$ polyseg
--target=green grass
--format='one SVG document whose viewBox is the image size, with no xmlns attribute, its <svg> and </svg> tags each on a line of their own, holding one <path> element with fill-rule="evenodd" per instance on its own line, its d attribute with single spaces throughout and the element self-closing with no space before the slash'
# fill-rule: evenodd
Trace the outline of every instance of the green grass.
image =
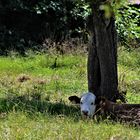
<svg viewBox="0 0 140 140">
<path fill-rule="evenodd" d="M 78 54 L 66 54 L 62 56 L 57 55 L 57 59 L 56 68 L 53 67 L 55 61 L 56 55 L 52 54 L 33 54 L 26 57 L 14 56 L 4 57 L 0 57 L 0 140 L 17 140 L 21 139 L 30 140 L 58 140 L 114 140 L 140 140 L 140 131 L 138 127 L 130 126 L 127 124 L 121 124 L 118 122 L 113 122 L 106 120 L 98 122 L 95 120 L 82 120 L 80 116 L 80 112 L 78 107 L 69 103 L 68 98 L 69 96 L 74 94 L 81 95 L 82 92 L 87 91 L 87 75 L 86 68 L 87 54 L 76 53 Z M 125 50 L 119 50 L 118 55 L 119 55 L 118 62 L 118 68 L 120 80 L 120 89 L 127 89 L 127 96 L 128 102 L 133 103 L 140 103 L 140 54 L 139 50 L 134 50 L 129 52 Z M 23 76 L 31 78 L 28 80 L 21 83 L 20 80 Z"/>
<path fill-rule="evenodd" d="M 37 114 L 34 118 L 30 118 L 25 114 L 21 112 L 17 112 L 19 113 L 10 113 L 7 119 L 2 123 L 0 123 L 1 127 L 0 128 L 1 139 L 22 139 L 29 140 L 27 139 L 41 140 L 45 139 L 46 140 L 58 140 L 56 139 L 65 140 L 94 140 L 99 140 L 103 139 L 104 140 L 108 140 L 112 138 L 113 137 L 118 137 L 118 140 L 138 140 L 139 134 L 139 130 L 134 128 L 130 128 L 127 126 L 119 124 L 114 124 L 107 122 L 105 122 L 97 123 L 92 120 L 88 121 L 84 121 L 80 119 L 77 121 L 73 120 L 72 118 L 56 116 L 52 116 L 46 115 L 42 116 L 42 114 Z"/>
</svg>

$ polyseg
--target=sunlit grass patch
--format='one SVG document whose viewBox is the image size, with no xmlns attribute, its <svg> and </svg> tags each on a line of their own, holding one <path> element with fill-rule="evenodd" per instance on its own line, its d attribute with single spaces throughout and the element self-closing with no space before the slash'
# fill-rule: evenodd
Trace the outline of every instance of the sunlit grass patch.
<svg viewBox="0 0 140 140">
<path fill-rule="evenodd" d="M 122 140 L 138 140 L 140 136 L 138 128 L 132 128 L 128 126 L 122 125 L 118 123 L 112 123 L 107 121 L 99 123 L 96 122 L 92 120 L 84 121 L 79 118 L 79 120 L 75 120 L 72 118 L 65 117 L 61 116 L 55 116 L 45 115 L 45 116 L 41 114 L 40 113 L 35 115 L 34 118 L 29 118 L 27 114 L 22 112 L 13 112 L 11 113 L 10 113 L 6 120 L 4 122 L 0 121 L 0 137 L 1 139 L 5 139 L 7 138 L 11 140 L 14 139 L 26 139 L 26 140 L 30 139 L 47 140 L 45 139 L 54 140 L 58 139 L 65 140 L 69 139 L 73 140 L 78 139 L 83 140 L 87 140 L 92 139 L 97 140 L 101 139 L 106 140 L 116 138 Z"/>
<path fill-rule="evenodd" d="M 140 93 L 140 85 L 139 87 L 140 83 L 140 50 L 138 49 L 130 51 L 126 50 L 123 50 L 119 51 L 118 64 L 118 68 L 119 76 L 123 76 L 124 78 L 124 83 L 120 86 L 122 86 L 126 85 L 127 91 L 131 93 Z"/>
<path fill-rule="evenodd" d="M 121 50 L 118 52 L 119 58 L 119 64 L 129 67 L 131 69 L 135 69 L 133 70 L 138 69 L 139 69 L 140 63 L 139 59 L 140 61 L 140 49 L 138 48 L 139 49 L 132 50 L 128 51 L 130 50 L 124 50 L 126 49 Z"/>
<path fill-rule="evenodd" d="M 32 54 L 27 57 L 14 56 L 4 57 L 0 57 L 0 128 L 0 139 L 7 139 L 11 140 L 16 139 L 23 139 L 28 140 L 32 139 L 43 140 L 54 140 L 58 139 L 63 140 L 77 140 L 75 139 L 84 140 L 115 140 L 113 139 L 122 140 L 139 140 L 140 138 L 139 127 L 130 126 L 127 124 L 121 124 L 118 122 L 113 122 L 109 120 L 106 120 L 98 122 L 94 120 L 82 120 L 80 113 L 79 106 L 72 105 L 68 100 L 68 97 L 72 95 L 76 95 L 80 96 L 83 92 L 87 91 L 87 67 L 86 69 L 87 54 L 76 54 L 66 54 L 62 55 L 46 54 Z M 140 63 L 139 51 L 133 51 L 121 50 L 119 53 L 118 63 L 119 77 L 122 77 L 122 82 L 118 82 L 121 89 L 127 89 L 127 99 L 129 103 L 140 103 L 139 88 L 140 75 L 139 73 Z"/>
</svg>

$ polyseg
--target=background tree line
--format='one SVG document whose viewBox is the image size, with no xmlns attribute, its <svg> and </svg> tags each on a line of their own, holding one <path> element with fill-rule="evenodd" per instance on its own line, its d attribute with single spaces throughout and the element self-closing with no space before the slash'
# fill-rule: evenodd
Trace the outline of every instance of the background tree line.
<svg viewBox="0 0 140 140">
<path fill-rule="evenodd" d="M 28 49 L 39 50 L 37 49 L 42 48 L 42 44 L 46 38 L 48 38 L 57 43 L 60 43 L 70 38 L 74 38 L 79 37 L 85 44 L 88 39 L 88 28 L 87 30 L 88 23 L 91 13 L 91 11 L 87 5 L 83 2 L 80 3 L 76 1 L 62 0 L 39 0 L 41 1 L 33 0 L 0 0 L 0 53 L 1 55 L 5 54 L 6 55 L 9 51 L 13 50 L 17 51 L 24 55 L 25 50 Z M 119 34 L 118 39 L 121 43 L 130 48 L 130 43 L 134 43 L 134 40 L 137 41 L 139 37 L 140 32 L 139 9 L 140 5 L 134 4 L 136 5 L 129 5 L 120 8 L 120 10 L 116 12 L 116 22 L 118 34 Z M 135 47 L 138 47 L 137 42 Z"/>
</svg>

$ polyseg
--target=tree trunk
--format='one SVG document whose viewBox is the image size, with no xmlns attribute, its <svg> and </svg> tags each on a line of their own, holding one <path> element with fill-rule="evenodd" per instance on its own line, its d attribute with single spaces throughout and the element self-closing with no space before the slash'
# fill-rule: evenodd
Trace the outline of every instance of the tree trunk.
<svg viewBox="0 0 140 140">
<path fill-rule="evenodd" d="M 97 96 L 104 96 L 110 100 L 115 101 L 117 96 L 118 96 L 118 84 L 117 65 L 117 42 L 116 35 L 117 37 L 115 26 L 115 21 L 113 17 L 114 16 L 112 16 L 108 18 L 105 17 L 103 11 L 99 10 L 99 6 L 100 6 L 99 0 L 92 5 L 93 13 L 93 17 L 92 15 L 93 20 L 93 24 L 92 33 L 93 34 L 92 41 L 92 45 L 89 46 L 88 65 L 88 87 L 89 91 L 94 93 Z"/>
</svg>

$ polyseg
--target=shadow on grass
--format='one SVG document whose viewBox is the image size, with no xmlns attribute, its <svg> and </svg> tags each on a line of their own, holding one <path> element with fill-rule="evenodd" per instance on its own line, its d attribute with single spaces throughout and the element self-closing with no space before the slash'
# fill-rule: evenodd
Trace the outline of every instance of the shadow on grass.
<svg viewBox="0 0 140 140">
<path fill-rule="evenodd" d="M 54 102 L 54 103 L 49 101 L 43 100 L 38 96 L 39 97 L 35 96 L 24 95 L 22 96 L 15 96 L 11 97 L 3 98 L 0 99 L 0 113 L 5 113 L 7 114 L 12 111 L 20 111 L 28 113 L 30 117 L 35 114 L 38 113 L 46 114 L 51 115 L 57 116 L 60 115 L 75 118 L 75 119 L 79 117 L 80 115 L 80 113 L 78 107 L 73 106 L 69 106 L 67 105 L 63 102 Z"/>
<path fill-rule="evenodd" d="M 46 100 L 41 99 L 41 96 L 36 94 L 33 95 L 14 96 L 5 98 L 0 98 L 0 117 L 0 119 L 2 115 L 1 114 L 7 114 L 11 112 L 19 112 L 17 111 L 25 112 L 29 118 L 33 118 L 39 113 L 40 113 L 44 116 L 56 116 L 61 117 L 66 116 L 64 117 L 72 118 L 77 123 L 80 117 L 80 110 L 78 107 L 70 105 L 68 105 L 61 101 L 62 102 L 51 102 Z M 100 123 L 98 122 L 105 121 L 107 118 L 107 122 L 110 121 L 113 123 L 119 122 L 123 124 L 128 124 L 135 127 L 137 126 L 139 127 L 140 125 L 139 120 L 137 123 L 136 120 L 132 121 L 121 121 L 121 119 L 117 119 L 117 116 L 115 116 L 112 114 L 114 116 L 110 116 L 110 114 L 108 117 L 104 116 L 98 115 L 95 122 Z M 4 116 L 4 117 L 5 118 L 7 115 Z"/>
</svg>

